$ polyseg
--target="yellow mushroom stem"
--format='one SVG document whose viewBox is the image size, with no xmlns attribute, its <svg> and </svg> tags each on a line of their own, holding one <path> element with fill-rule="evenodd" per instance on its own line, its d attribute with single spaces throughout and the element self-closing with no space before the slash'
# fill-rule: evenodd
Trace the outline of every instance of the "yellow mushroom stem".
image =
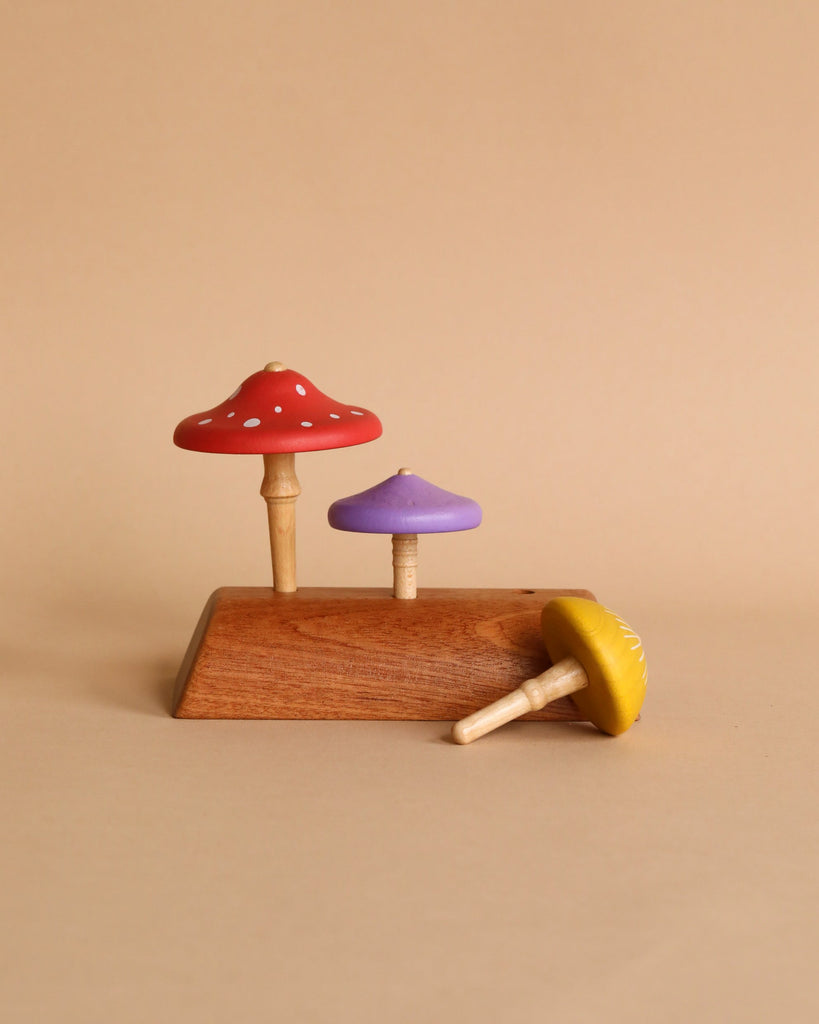
<svg viewBox="0 0 819 1024">
<path fill-rule="evenodd" d="M 589 686 L 589 678 L 581 663 L 573 657 L 563 659 L 537 677 L 528 680 L 515 690 L 486 707 L 461 720 L 452 727 L 452 739 L 458 744 L 468 744 L 495 729 L 531 711 L 538 711 L 553 701 Z"/>
</svg>

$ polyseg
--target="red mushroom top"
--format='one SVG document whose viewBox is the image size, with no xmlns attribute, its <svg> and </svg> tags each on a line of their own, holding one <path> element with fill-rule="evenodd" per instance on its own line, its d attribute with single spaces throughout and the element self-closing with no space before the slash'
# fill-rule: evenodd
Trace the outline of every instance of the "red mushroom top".
<svg viewBox="0 0 819 1024">
<path fill-rule="evenodd" d="M 277 363 L 273 363 L 246 379 L 227 400 L 212 409 L 189 416 L 179 423 L 173 437 L 174 443 L 184 449 L 215 453 L 244 454 L 288 453 L 323 450 L 360 444 L 378 438 L 383 431 L 379 419 L 366 409 L 337 402 L 321 392 L 304 376 Z"/>
</svg>

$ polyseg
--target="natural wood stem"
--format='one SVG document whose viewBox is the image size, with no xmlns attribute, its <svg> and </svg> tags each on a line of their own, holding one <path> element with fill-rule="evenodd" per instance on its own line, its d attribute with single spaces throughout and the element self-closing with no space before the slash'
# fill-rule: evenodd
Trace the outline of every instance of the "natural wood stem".
<svg viewBox="0 0 819 1024">
<path fill-rule="evenodd" d="M 418 557 L 418 541 L 417 534 L 393 534 L 392 539 L 393 565 L 393 593 L 396 598 L 405 599 L 415 599 L 417 591 L 416 586 L 416 573 Z"/>
<path fill-rule="evenodd" d="M 295 455 L 291 453 L 275 453 L 263 455 L 265 471 L 260 493 L 265 498 L 267 505 L 274 589 L 279 592 L 296 592 L 295 521 L 295 502 L 302 489 L 295 473 Z"/>
<path fill-rule="evenodd" d="M 520 687 L 486 707 L 461 720 L 452 727 L 452 738 L 456 743 L 467 744 L 508 722 L 530 711 L 539 711 L 549 703 L 586 687 L 590 681 L 581 663 L 571 656 L 560 661 L 542 674 L 523 683 Z"/>
</svg>

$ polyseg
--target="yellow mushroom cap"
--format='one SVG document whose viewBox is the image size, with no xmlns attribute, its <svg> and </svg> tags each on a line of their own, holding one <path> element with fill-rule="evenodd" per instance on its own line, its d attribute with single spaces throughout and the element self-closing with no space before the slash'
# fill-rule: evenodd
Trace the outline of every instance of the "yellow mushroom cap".
<svg viewBox="0 0 819 1024">
<path fill-rule="evenodd" d="M 617 735 L 627 730 L 637 718 L 645 696 L 647 676 L 645 655 L 639 637 L 620 617 L 595 601 L 574 597 L 562 597 L 551 600 L 544 608 L 541 619 L 542 637 L 553 664 L 567 657 L 573 657 L 581 663 L 589 679 L 588 687 L 573 693 L 572 698 L 582 713 L 601 730 L 612 735 Z"/>
</svg>

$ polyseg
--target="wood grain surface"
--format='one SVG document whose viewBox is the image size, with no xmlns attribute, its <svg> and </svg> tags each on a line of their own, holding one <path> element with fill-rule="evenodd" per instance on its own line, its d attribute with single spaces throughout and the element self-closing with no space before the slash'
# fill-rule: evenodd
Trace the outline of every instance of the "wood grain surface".
<svg viewBox="0 0 819 1024">
<path fill-rule="evenodd" d="M 540 637 L 540 611 L 546 602 L 557 595 L 593 596 L 586 590 L 420 589 L 415 600 L 396 600 L 388 589 L 304 588 L 292 593 L 277 593 L 271 588 L 220 588 L 209 598 L 180 669 L 173 704 L 175 718 L 434 720 L 454 721 L 493 701 L 548 667 L 549 661 Z M 562 698 L 526 719 L 578 720 L 582 717 L 570 698 Z"/>
</svg>

